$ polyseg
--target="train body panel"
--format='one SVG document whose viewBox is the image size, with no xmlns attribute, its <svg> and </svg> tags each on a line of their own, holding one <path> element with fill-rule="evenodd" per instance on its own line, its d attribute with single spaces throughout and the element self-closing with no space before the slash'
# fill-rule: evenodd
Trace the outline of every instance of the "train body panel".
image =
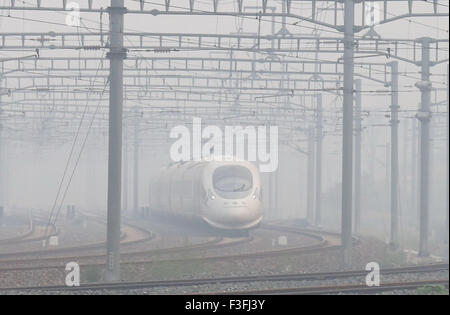
<svg viewBox="0 0 450 315">
<path fill-rule="evenodd" d="M 248 229 L 256 227 L 262 221 L 261 204 L 261 184 L 258 169 L 252 164 L 245 161 L 205 161 L 203 162 L 180 162 L 165 168 L 154 178 L 150 185 L 150 208 L 154 211 L 182 217 L 199 219 L 216 228 L 223 229 Z"/>
</svg>

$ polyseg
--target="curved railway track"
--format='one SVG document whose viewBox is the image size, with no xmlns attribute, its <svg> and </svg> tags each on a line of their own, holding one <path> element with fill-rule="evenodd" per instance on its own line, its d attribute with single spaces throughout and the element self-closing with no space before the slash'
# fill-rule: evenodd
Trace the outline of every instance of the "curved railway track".
<svg viewBox="0 0 450 315">
<path fill-rule="evenodd" d="M 0 263 L 11 262 L 15 262 L 17 263 L 24 260 L 30 261 L 37 260 L 43 260 L 47 259 L 41 256 L 47 256 L 45 255 L 57 254 L 72 253 L 89 250 L 96 249 L 103 249 L 105 245 L 105 242 L 98 242 L 77 246 L 71 246 L 59 248 L 24 251 L 22 252 L 4 253 L 0 253 Z M 121 237 L 122 243 L 130 244 L 134 244 L 150 240 L 155 236 L 151 232 L 136 226 L 133 226 L 128 224 L 126 225 L 140 232 L 145 235 L 139 239 L 126 242 L 127 233 L 122 233 Z M 27 258 L 21 259 L 10 260 L 8 258 L 19 257 L 24 257 L 26 256 L 39 256 L 39 258 L 25 259 Z M 42 236 L 32 241 L 36 241 L 42 240 L 48 238 L 48 236 Z M 57 231 L 50 235 L 55 235 L 58 233 Z M 18 240 L 18 242 L 23 242 L 23 240 Z M 49 259 L 57 259 L 55 257 Z M 56 228 L 52 229 L 55 231 Z M 6 257 L 8 260 L 5 260 Z M 29 241 L 33 240 L 26 240 Z"/>
<path fill-rule="evenodd" d="M 12 237 L 8 238 L 4 238 L 0 239 L 0 245 L 5 244 L 17 243 L 33 234 L 33 233 L 35 229 L 33 219 L 30 213 L 28 220 L 29 221 L 27 230 L 25 233 Z"/>
<path fill-rule="evenodd" d="M 90 255 L 71 256 L 57 257 L 51 257 L 22 260 L 0 260 L 0 272 L 5 271 L 31 270 L 55 268 L 60 268 L 68 261 L 77 261 L 91 259 L 98 260 L 102 260 L 102 262 L 86 264 L 80 264 L 80 266 L 98 266 L 103 265 L 106 257 L 105 254 L 94 254 Z M 216 248 L 222 246 L 228 246 L 242 243 L 243 242 L 251 240 L 251 238 L 244 240 L 240 240 L 236 242 L 220 244 L 223 240 L 222 238 L 216 238 L 202 243 L 185 246 L 181 246 L 158 249 L 154 249 L 145 251 L 125 253 L 121 254 L 121 258 L 131 259 L 139 256 L 175 253 L 179 253 L 187 251 L 199 250 L 211 248 Z M 1 264 L 16 265 L 21 263 L 25 263 L 35 266 L 11 267 L 2 268 Z M 35 263 L 46 264 L 41 266 L 36 266 Z M 133 262 L 123 262 L 123 264 L 131 263 Z"/>
<path fill-rule="evenodd" d="M 357 270 L 353 271 L 299 274 L 270 275 L 248 276 L 216 278 L 180 280 L 155 281 L 135 282 L 101 283 L 88 284 L 77 287 L 55 286 L 30 287 L 10 288 L 0 288 L 0 291 L 21 290 L 57 291 L 102 290 L 131 290 L 164 287 L 199 286 L 199 285 L 237 283 L 261 282 L 290 281 L 321 280 L 342 279 L 354 277 L 365 277 L 368 271 L 362 270 Z M 385 291 L 411 289 L 434 284 L 448 285 L 448 277 L 447 279 L 397 283 L 385 283 L 378 287 L 368 287 L 364 285 L 345 285 L 335 286 L 307 287 L 272 289 L 245 291 L 217 292 L 212 294 L 320 294 L 351 293 L 373 293 Z M 385 269 L 381 271 L 383 275 L 412 274 L 449 271 L 449 264 L 433 264 L 431 265 L 415 266 Z"/>
<path fill-rule="evenodd" d="M 46 235 L 45 228 L 41 225 L 42 221 L 34 217 L 30 212 L 28 220 L 29 220 L 27 231 L 17 236 L 9 238 L 0 239 L 0 245 L 4 244 L 7 245 L 25 243 L 44 240 L 50 236 L 58 235 L 58 230 L 54 224 L 50 224 L 50 234 Z"/>
<path fill-rule="evenodd" d="M 322 235 L 323 232 L 315 231 L 308 231 L 298 228 L 290 228 L 271 226 L 265 226 L 261 229 L 274 230 L 305 236 L 314 240 L 314 244 L 300 246 L 286 249 L 269 250 L 236 254 L 216 255 L 196 257 L 191 257 L 160 259 L 154 259 L 151 257 L 160 254 L 166 254 L 213 249 L 224 247 L 236 246 L 245 243 L 251 242 L 254 237 L 246 237 L 237 239 L 227 240 L 221 237 L 199 244 L 161 249 L 146 250 L 137 252 L 122 253 L 123 265 L 141 263 L 141 264 L 159 262 L 178 262 L 182 261 L 186 262 L 199 261 L 218 261 L 242 259 L 275 257 L 314 253 L 319 251 L 340 249 L 340 246 L 329 240 Z M 81 266 L 102 266 L 105 262 L 105 253 L 95 255 L 87 255 L 56 257 L 42 257 L 34 259 L 28 259 L 0 260 L 0 271 L 31 270 L 54 268 L 61 268 L 63 263 L 75 260 L 80 262 Z M 100 260 L 99 262 L 85 263 L 79 261 L 87 260 Z M 20 266 L 20 264 L 26 264 L 26 266 Z M 2 268 L 2 264 L 7 266 Z"/>
</svg>

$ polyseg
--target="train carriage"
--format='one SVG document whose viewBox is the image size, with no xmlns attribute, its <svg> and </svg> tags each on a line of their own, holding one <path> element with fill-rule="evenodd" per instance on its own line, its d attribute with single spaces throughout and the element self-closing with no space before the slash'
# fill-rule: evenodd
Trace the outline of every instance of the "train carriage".
<svg viewBox="0 0 450 315">
<path fill-rule="evenodd" d="M 216 228 L 228 230 L 247 230 L 258 226 L 262 220 L 261 203 L 261 184 L 259 172 L 253 163 L 245 161 L 202 161 L 198 162 L 178 162 L 162 169 L 150 184 L 150 205 L 151 211 L 181 217 L 199 219 Z"/>
</svg>

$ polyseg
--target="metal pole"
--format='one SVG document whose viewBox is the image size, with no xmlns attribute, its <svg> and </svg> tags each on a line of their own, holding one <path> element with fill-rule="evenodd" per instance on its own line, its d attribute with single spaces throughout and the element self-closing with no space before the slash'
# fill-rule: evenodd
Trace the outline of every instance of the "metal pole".
<svg viewBox="0 0 450 315">
<path fill-rule="evenodd" d="M 111 0 L 111 7 L 108 8 L 109 12 L 110 32 L 110 50 L 107 55 L 110 60 L 110 80 L 109 103 L 109 141 L 108 172 L 107 235 L 107 252 L 106 281 L 120 281 L 120 223 L 121 219 L 120 215 L 121 209 L 121 168 L 122 146 L 123 86 L 123 61 L 126 57 L 126 52 L 123 46 L 123 35 L 124 15 L 127 11 L 124 7 L 124 0 Z"/>
<path fill-rule="evenodd" d="M 431 89 L 432 85 L 430 81 L 430 44 L 432 40 L 431 38 L 422 38 L 418 40 L 422 45 L 421 81 L 415 85 L 421 90 L 421 108 L 417 116 L 420 122 L 421 126 L 420 161 L 420 238 L 419 257 L 425 257 L 429 256 L 428 245 L 429 221 L 429 176 L 430 142 L 430 126 L 431 114 L 430 110 L 431 100 Z"/>
<path fill-rule="evenodd" d="M 450 105 L 449 98 L 450 100 L 449 92 L 450 94 L 449 82 L 450 80 L 449 75 L 450 69 L 449 71 L 450 66 L 448 64 L 447 73 L 447 153 L 447 161 L 446 182 L 446 190 L 448 193 L 449 189 L 449 169 L 450 165 L 449 156 L 449 132 L 450 122 L 449 109 Z M 446 194 L 446 224 L 445 243 L 448 244 L 449 242 L 449 194 Z M 448 252 L 447 250 L 447 254 L 448 256 Z"/>
<path fill-rule="evenodd" d="M 124 131 L 123 135 L 124 139 L 123 162 L 123 187 L 122 185 L 123 193 L 123 203 L 122 210 L 124 215 L 128 215 L 128 181 L 129 183 L 128 176 L 128 163 L 129 165 L 128 156 L 128 131 L 127 124 L 125 124 L 124 127 Z"/>
<path fill-rule="evenodd" d="M 417 127 L 417 120 L 413 118 L 412 123 L 412 133 L 411 156 L 411 173 L 412 171 L 411 180 L 411 193 L 410 197 L 411 207 L 411 219 L 416 230 L 418 230 L 419 215 L 418 214 L 418 201 L 417 178 L 417 170 L 418 172 L 417 158 L 418 154 L 417 149 L 418 136 Z"/>
<path fill-rule="evenodd" d="M 396 61 L 389 64 L 391 68 L 391 110 L 391 176 L 391 193 L 390 191 L 391 216 L 390 247 L 393 249 L 397 249 L 399 245 L 399 225 L 398 202 L 398 178 L 399 172 L 398 167 L 398 126 L 399 122 L 398 117 L 399 104 L 398 79 L 398 62 Z"/>
<path fill-rule="evenodd" d="M 3 127 L 0 119 L 0 211 L 0 215 L 3 215 L 3 201 L 4 203 L 3 196 L 3 182 L 5 177 L 3 173 L 3 169 L 2 152 L 2 144 L 3 146 L 2 139 L 2 129 Z M 2 75 L 0 72 L 0 116 L 1 118 L 2 106 Z"/>
<path fill-rule="evenodd" d="M 316 173 L 315 178 L 316 182 L 315 199 L 315 225 L 320 227 L 321 221 L 321 209 L 322 187 L 322 152 L 323 130 L 322 95 L 319 94 L 315 97 L 317 97 L 317 104 L 316 137 Z"/>
<path fill-rule="evenodd" d="M 278 190 L 279 180 L 278 173 L 279 175 L 279 170 L 278 168 L 275 172 L 274 181 L 274 209 L 275 213 L 282 213 L 279 211 L 278 194 Z"/>
<path fill-rule="evenodd" d="M 345 0 L 344 17 L 344 85 L 343 112 L 343 141 L 342 164 L 342 215 L 341 230 L 342 262 L 345 269 L 351 265 L 352 239 L 352 199 L 353 147 L 353 116 L 354 72 L 354 0 Z"/>
<path fill-rule="evenodd" d="M 310 126 L 308 130 L 308 141 L 307 164 L 307 196 L 306 200 L 307 204 L 307 220 L 311 225 L 314 221 L 314 132 L 313 127 Z"/>
<path fill-rule="evenodd" d="M 87 171 L 86 177 L 87 181 L 86 186 L 87 191 L 86 193 L 87 201 L 86 205 L 90 208 L 97 209 L 95 199 L 96 201 L 96 181 L 95 166 L 96 160 L 95 162 L 94 146 L 91 138 L 91 142 L 86 151 L 87 157 L 86 161 L 87 165 L 86 169 Z"/>
<path fill-rule="evenodd" d="M 272 218 L 273 208 L 273 190 L 274 172 L 271 172 L 269 175 L 269 191 L 268 195 L 269 199 L 268 205 L 269 203 L 269 207 L 267 215 L 268 218 Z"/>
<path fill-rule="evenodd" d="M 134 215 L 138 217 L 139 209 L 139 125 L 138 112 L 136 109 L 135 128 L 134 137 L 135 135 L 134 142 L 134 150 L 133 155 L 134 159 L 133 168 L 133 207 Z"/>
<path fill-rule="evenodd" d="M 375 168 L 376 152 L 377 148 L 376 147 L 376 143 L 375 141 L 371 141 L 367 144 L 369 144 L 370 151 L 368 161 L 370 163 L 369 165 L 371 180 L 373 183 L 375 180 Z M 370 131 L 370 139 L 374 139 L 376 137 L 375 135 L 374 128 L 371 128 Z"/>
<path fill-rule="evenodd" d="M 390 175 L 391 165 L 391 145 L 388 141 L 385 145 L 385 217 L 387 218 L 389 214 L 390 210 L 390 191 L 391 183 L 390 179 L 391 179 Z M 387 230 L 386 233 L 387 235 Z"/>
<path fill-rule="evenodd" d="M 282 11 L 283 15 L 282 16 L 281 27 L 277 34 L 278 35 L 285 36 L 290 34 L 286 27 L 286 14 L 287 10 L 286 5 L 286 1 L 284 0 L 282 2 L 281 0 L 282 6 Z"/>
<path fill-rule="evenodd" d="M 403 120 L 403 146 L 402 151 L 403 155 L 402 160 L 402 170 L 400 173 L 399 182 L 401 177 L 402 181 L 401 187 L 403 187 L 402 191 L 400 192 L 399 197 L 402 203 L 407 206 L 409 201 L 408 196 L 410 188 L 408 184 L 408 175 L 410 159 L 410 156 L 407 154 L 409 149 L 409 138 L 410 120 L 406 119 L 407 120 Z M 404 220 L 400 221 L 400 225 L 404 222 Z"/>
<path fill-rule="evenodd" d="M 361 217 L 361 144 L 362 122 L 361 118 L 362 98 L 361 88 L 362 89 L 362 80 L 355 80 L 355 125 L 355 148 L 354 181 L 355 181 L 354 186 L 354 211 L 355 215 L 354 224 L 354 233 L 360 233 Z"/>
</svg>

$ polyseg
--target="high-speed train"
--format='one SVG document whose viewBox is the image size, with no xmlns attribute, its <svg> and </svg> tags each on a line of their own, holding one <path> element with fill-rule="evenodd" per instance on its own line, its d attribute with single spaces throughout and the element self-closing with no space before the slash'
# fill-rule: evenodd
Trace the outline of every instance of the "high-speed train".
<svg viewBox="0 0 450 315">
<path fill-rule="evenodd" d="M 194 162 L 178 162 L 162 169 L 150 184 L 150 193 L 149 204 L 151 213 L 162 213 L 185 218 L 202 220 L 212 227 L 227 230 L 247 230 L 257 227 L 262 220 L 261 202 L 262 196 L 260 175 L 255 165 L 246 161 L 204 161 Z"/>
</svg>

